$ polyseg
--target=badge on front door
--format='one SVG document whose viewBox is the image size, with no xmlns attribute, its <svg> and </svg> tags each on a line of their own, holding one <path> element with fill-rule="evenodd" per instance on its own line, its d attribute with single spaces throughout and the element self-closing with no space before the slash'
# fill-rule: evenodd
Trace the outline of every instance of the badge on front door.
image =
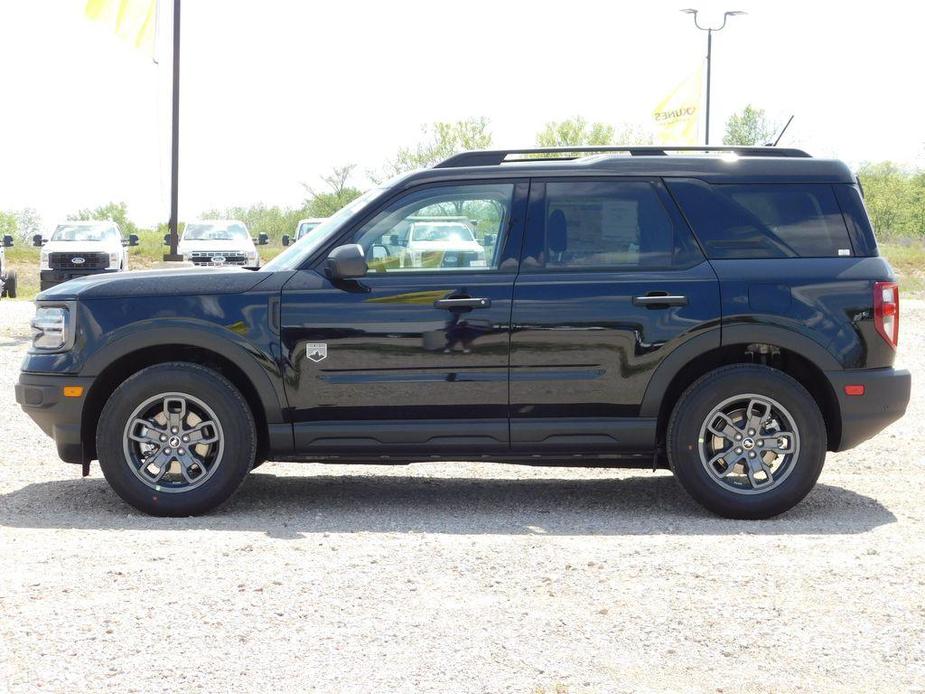
<svg viewBox="0 0 925 694">
<path fill-rule="evenodd" d="M 306 350 L 306 354 L 309 359 L 314 362 L 319 362 L 326 358 L 327 354 L 327 343 L 307 343 Z"/>
</svg>

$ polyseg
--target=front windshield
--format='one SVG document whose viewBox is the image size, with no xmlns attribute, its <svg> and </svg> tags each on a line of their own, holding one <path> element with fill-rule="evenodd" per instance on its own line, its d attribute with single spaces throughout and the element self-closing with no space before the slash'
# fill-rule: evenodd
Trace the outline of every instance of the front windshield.
<svg viewBox="0 0 925 694">
<path fill-rule="evenodd" d="M 470 242 L 475 240 L 469 228 L 462 224 L 415 224 L 412 228 L 411 235 L 412 241 L 425 242 Z"/>
<path fill-rule="evenodd" d="M 191 223 L 186 225 L 183 235 L 182 240 L 189 241 L 195 241 L 206 240 L 210 241 L 231 240 L 241 240 L 249 238 L 248 232 L 245 226 L 241 223 L 236 222 L 228 223 L 202 222 L 200 223 Z"/>
<path fill-rule="evenodd" d="M 299 239 L 290 247 L 263 266 L 262 270 L 269 272 L 298 269 L 302 263 L 324 243 L 341 230 L 342 226 L 349 221 L 352 216 L 385 190 L 385 187 L 371 189 L 342 208 Z"/>
<path fill-rule="evenodd" d="M 79 241 L 83 242 L 92 241 L 103 241 L 106 237 L 106 233 L 110 227 L 103 225 L 70 225 L 66 224 L 57 226 L 53 234 L 50 241 Z"/>
</svg>

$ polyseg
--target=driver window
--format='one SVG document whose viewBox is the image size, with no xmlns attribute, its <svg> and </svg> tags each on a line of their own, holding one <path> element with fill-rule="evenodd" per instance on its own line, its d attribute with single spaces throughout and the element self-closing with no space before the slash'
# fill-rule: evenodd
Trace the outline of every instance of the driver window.
<svg viewBox="0 0 925 694">
<path fill-rule="evenodd" d="M 510 217 L 514 184 L 496 184 L 458 185 L 433 187 L 411 193 L 392 203 L 356 233 L 354 241 L 362 246 L 365 252 L 370 273 L 395 272 L 481 270 L 497 269 L 503 235 Z"/>
</svg>

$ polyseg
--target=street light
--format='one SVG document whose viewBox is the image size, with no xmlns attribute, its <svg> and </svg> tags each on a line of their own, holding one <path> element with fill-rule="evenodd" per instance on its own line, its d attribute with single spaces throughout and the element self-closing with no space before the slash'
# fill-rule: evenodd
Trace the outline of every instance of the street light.
<svg viewBox="0 0 925 694">
<path fill-rule="evenodd" d="M 688 8 L 680 11 L 693 15 L 695 26 L 700 30 L 708 32 L 707 53 L 706 113 L 705 122 L 705 145 L 709 145 L 710 107 L 711 71 L 712 35 L 713 31 L 720 31 L 725 27 L 729 17 L 747 14 L 743 11 L 728 11 L 724 13 L 722 24 L 718 27 L 706 27 L 699 24 L 697 17 L 698 13 L 697 9 Z"/>
</svg>

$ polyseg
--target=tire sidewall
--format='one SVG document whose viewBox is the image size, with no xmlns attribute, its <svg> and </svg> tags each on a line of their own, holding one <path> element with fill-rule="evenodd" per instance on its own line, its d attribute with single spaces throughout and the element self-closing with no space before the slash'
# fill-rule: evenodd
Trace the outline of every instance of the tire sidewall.
<svg viewBox="0 0 925 694">
<path fill-rule="evenodd" d="M 815 401 L 802 385 L 786 374 L 764 366 L 744 365 L 718 370 L 694 383 L 678 401 L 669 427 L 668 446 L 670 464 L 679 482 L 698 501 L 711 510 L 723 516 L 738 518 L 767 518 L 787 511 L 805 497 L 816 483 L 823 466 L 827 445 L 825 422 Z M 703 421 L 716 405 L 728 398 L 748 393 L 762 395 L 777 401 L 789 412 L 799 433 L 800 451 L 794 467 L 786 478 L 779 486 L 760 494 L 738 494 L 724 488 L 709 475 L 700 458 L 699 439 Z"/>
<path fill-rule="evenodd" d="M 225 501 L 236 491 L 251 468 L 255 456 L 256 438 L 253 418 L 244 399 L 231 383 L 217 373 L 198 365 L 166 364 L 146 368 L 128 379 L 113 392 L 102 411 L 97 428 L 97 450 L 101 468 L 107 481 L 123 500 L 142 511 L 155 515 L 172 516 L 196 515 L 210 510 Z M 123 446 L 124 430 L 129 417 L 138 405 L 151 397 L 170 392 L 184 393 L 200 399 L 212 409 L 219 421 L 225 439 L 222 459 L 212 475 L 204 484 L 187 492 L 159 492 L 146 485 L 136 477 L 125 457 Z"/>
</svg>

